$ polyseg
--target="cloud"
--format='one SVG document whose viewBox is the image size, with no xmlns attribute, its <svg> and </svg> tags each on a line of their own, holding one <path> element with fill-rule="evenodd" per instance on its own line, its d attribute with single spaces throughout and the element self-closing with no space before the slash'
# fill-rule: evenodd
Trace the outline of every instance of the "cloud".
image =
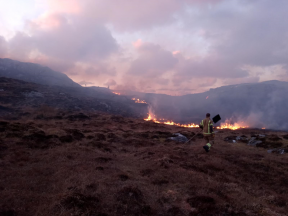
<svg viewBox="0 0 288 216">
<path fill-rule="evenodd" d="M 7 54 L 8 48 L 7 43 L 4 37 L 0 36 L 0 57 L 5 57 Z"/>
<path fill-rule="evenodd" d="M 219 2 L 222 0 L 160 0 L 154 1 L 132 0 L 112 1 L 94 0 L 84 1 L 86 2 L 81 1 L 82 8 L 90 14 L 94 19 L 101 20 L 106 23 L 110 24 L 118 31 L 136 31 L 146 29 L 150 29 L 159 26 L 168 25 L 173 22 L 177 21 L 175 14 L 185 12 L 187 5 L 201 5 L 214 4 Z"/>
<path fill-rule="evenodd" d="M 93 0 L 82 1 L 78 0 L 35 0 L 41 9 L 37 18 L 24 21 L 25 25 L 21 28 L 1 26 L 10 32 L 14 30 L 14 37 L 7 39 L 0 36 L 0 56 L 42 64 L 67 74 L 75 81 L 88 80 L 98 85 L 106 84 L 110 80 L 115 80 L 117 86 L 143 91 L 184 94 L 207 90 L 211 87 L 243 82 L 257 82 L 269 79 L 287 79 L 288 57 L 288 27 L 285 22 L 288 18 L 288 1 L 281 0 L 277 3 L 267 0 L 259 1 L 237 0 L 165 0 L 153 1 L 131 0 L 115 1 Z M 273 67 L 279 68 L 275 73 Z"/>
<path fill-rule="evenodd" d="M 288 27 L 283 21 L 288 19 L 288 14 L 286 13 L 288 6 L 288 1 L 281 0 L 276 4 L 272 1 L 267 0 L 263 1 L 241 1 L 225 1 L 215 7 L 213 12 L 209 13 L 203 8 L 199 13 L 187 15 L 184 22 L 187 29 L 202 29 L 206 33 L 202 35 L 204 39 L 211 42 L 210 53 L 214 53 L 224 59 L 226 64 L 230 62 L 236 65 L 246 64 L 253 65 L 264 66 L 287 63 L 288 45 L 288 41 L 287 37 Z"/>
<path fill-rule="evenodd" d="M 209 57 L 198 59 L 180 59 L 176 69 L 177 73 L 174 75 L 179 77 L 179 76 L 183 78 L 204 77 L 224 78 L 231 77 L 235 78 L 244 77 L 248 75 L 248 72 L 242 69 L 240 69 L 240 65 L 234 64 L 218 57 L 214 56 L 209 56 Z"/>
<path fill-rule="evenodd" d="M 40 52 L 53 57 L 74 61 L 95 61 L 95 59 L 101 59 L 107 57 L 118 50 L 118 44 L 106 27 L 100 24 L 92 22 L 88 23 L 83 20 L 76 19 L 73 17 L 67 18 L 63 15 L 57 14 L 51 14 L 39 22 L 38 21 L 30 22 L 29 25 L 30 34 L 33 35 L 29 38 L 35 43 L 35 45 Z"/>
<path fill-rule="evenodd" d="M 177 64 L 178 60 L 174 57 L 172 53 L 164 49 L 158 45 L 150 43 L 144 43 L 136 46 L 139 57 L 133 61 L 132 62 L 130 68 L 127 73 L 140 76 L 147 76 L 151 77 L 158 76 L 172 69 Z"/>
<path fill-rule="evenodd" d="M 34 20 L 27 21 L 24 30 L 16 33 L 11 39 L 6 42 L 4 38 L 0 38 L 1 57 L 5 55 L 13 59 L 41 64 L 50 67 L 55 70 L 60 71 L 78 79 L 89 79 L 97 77 L 101 75 L 108 76 L 113 76 L 117 73 L 115 67 L 106 62 L 110 57 L 119 53 L 119 45 L 107 27 L 103 24 L 92 20 L 89 22 L 85 19 L 74 14 L 54 13 L 46 13 Z"/>
<path fill-rule="evenodd" d="M 110 79 L 108 80 L 103 84 L 106 86 L 116 86 L 117 84 L 115 80 L 114 79 Z"/>
</svg>

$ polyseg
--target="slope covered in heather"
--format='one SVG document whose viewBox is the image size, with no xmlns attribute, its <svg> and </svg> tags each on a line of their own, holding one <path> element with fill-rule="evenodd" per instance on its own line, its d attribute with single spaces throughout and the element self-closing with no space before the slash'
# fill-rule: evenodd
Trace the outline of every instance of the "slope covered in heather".
<svg viewBox="0 0 288 216">
<path fill-rule="evenodd" d="M 47 67 L 32 63 L 16 61 L 16 60 L 0 58 L 0 77 L 4 77 L 22 80 L 24 81 L 36 83 L 44 85 L 60 86 L 73 87 L 80 87 L 80 85 L 76 83 L 72 80 L 66 75 L 62 73 L 54 71 L 51 69 Z"/>
<path fill-rule="evenodd" d="M 200 134 L 189 144 L 182 144 L 166 139 L 176 132 L 180 132 L 189 138 L 200 130 L 189 129 L 146 122 L 140 119 L 128 118 L 100 113 L 69 113 L 51 109 L 49 110 L 38 110 L 17 120 L 0 120 L 0 215 L 101 215 L 118 216 L 123 215 L 136 216 L 153 215 L 157 216 L 230 215 L 244 216 L 269 215 L 286 215 L 288 210 L 288 194 L 287 174 L 288 154 L 269 154 L 266 149 L 281 145 L 287 153 L 287 135 L 282 132 L 258 131 L 260 130 L 219 131 L 216 136 L 215 143 L 208 155 L 202 148 L 204 142 Z M 225 137 L 243 135 L 249 137 L 265 133 L 265 141 L 257 147 L 248 146 L 246 142 L 231 143 L 223 141 Z M 42 114 L 45 118 L 36 118 Z"/>
</svg>

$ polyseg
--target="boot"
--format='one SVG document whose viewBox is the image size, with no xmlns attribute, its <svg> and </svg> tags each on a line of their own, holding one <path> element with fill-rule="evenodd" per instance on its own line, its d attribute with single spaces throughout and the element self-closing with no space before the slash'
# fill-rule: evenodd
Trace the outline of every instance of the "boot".
<svg viewBox="0 0 288 216">
<path fill-rule="evenodd" d="M 208 151 L 209 153 L 211 146 L 211 145 L 212 144 L 208 143 L 204 146 L 203 147 L 207 153 Z"/>
<path fill-rule="evenodd" d="M 204 147 L 203 145 L 204 150 L 207 152 L 209 152 L 209 148 L 206 144 Z"/>
</svg>

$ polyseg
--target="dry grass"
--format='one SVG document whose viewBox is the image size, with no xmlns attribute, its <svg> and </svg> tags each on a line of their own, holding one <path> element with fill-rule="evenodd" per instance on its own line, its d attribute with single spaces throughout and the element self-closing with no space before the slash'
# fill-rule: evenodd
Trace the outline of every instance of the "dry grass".
<svg viewBox="0 0 288 216">
<path fill-rule="evenodd" d="M 287 215 L 288 205 L 288 184 L 287 180 L 288 172 L 288 154 L 280 155 L 267 153 L 267 149 L 248 146 L 244 143 L 228 143 L 223 141 L 225 136 L 234 135 L 245 135 L 249 137 L 253 134 L 265 133 L 256 130 L 228 131 L 217 134 L 213 148 L 208 154 L 202 148 L 205 140 L 197 139 L 187 145 L 165 140 L 174 132 L 181 132 L 189 136 L 198 129 L 189 129 L 155 124 L 151 122 L 114 116 L 103 114 L 91 115 L 89 119 L 74 119 L 68 118 L 69 114 L 65 114 L 63 119 L 24 119 L 0 124 L 5 130 L 0 133 L 0 215 L 132 215 L 180 215 L 268 215 Z M 266 135 L 273 134 L 281 138 L 285 133 L 265 131 Z M 281 139 L 283 146 L 287 145 L 287 141 Z M 48 109 L 49 113 L 55 112 Z"/>
</svg>

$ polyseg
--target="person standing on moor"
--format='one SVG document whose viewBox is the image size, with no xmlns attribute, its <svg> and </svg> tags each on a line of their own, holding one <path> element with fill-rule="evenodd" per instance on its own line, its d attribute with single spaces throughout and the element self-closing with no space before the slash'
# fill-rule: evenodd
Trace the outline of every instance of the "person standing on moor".
<svg viewBox="0 0 288 216">
<path fill-rule="evenodd" d="M 203 130 L 203 132 L 204 138 L 207 143 L 203 148 L 204 148 L 206 152 L 209 152 L 212 145 L 213 143 L 214 145 L 214 137 L 213 126 L 213 122 L 210 118 L 210 113 L 207 113 L 206 116 L 206 118 L 201 121 L 200 126 Z"/>
</svg>

